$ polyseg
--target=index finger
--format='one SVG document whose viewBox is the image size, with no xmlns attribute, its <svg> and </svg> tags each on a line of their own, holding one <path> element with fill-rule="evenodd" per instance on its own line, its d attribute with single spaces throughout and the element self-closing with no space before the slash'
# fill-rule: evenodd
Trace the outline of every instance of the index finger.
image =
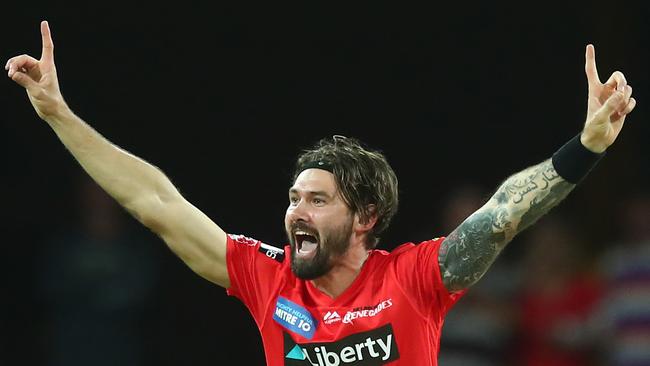
<svg viewBox="0 0 650 366">
<path fill-rule="evenodd" d="M 46 60 L 53 61 L 54 46 L 52 41 L 50 29 L 47 21 L 42 21 L 40 26 L 41 30 L 42 40 L 42 50 L 41 59 Z"/>
<path fill-rule="evenodd" d="M 588 44 L 586 48 L 585 59 L 585 70 L 588 81 L 588 83 L 590 86 L 596 83 L 601 84 L 598 74 L 596 66 L 595 57 L 595 50 L 593 44 Z"/>
</svg>

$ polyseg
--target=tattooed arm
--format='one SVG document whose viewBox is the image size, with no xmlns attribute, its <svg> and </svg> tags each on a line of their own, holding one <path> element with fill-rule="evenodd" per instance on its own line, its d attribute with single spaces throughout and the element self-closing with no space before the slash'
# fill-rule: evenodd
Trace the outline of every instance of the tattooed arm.
<svg viewBox="0 0 650 366">
<path fill-rule="evenodd" d="M 508 178 L 486 204 L 468 218 L 445 239 L 441 245 L 438 258 L 443 282 L 448 290 L 455 291 L 467 288 L 477 282 L 485 273 L 501 251 L 514 236 L 532 224 L 566 197 L 575 186 L 560 176 L 549 159 L 539 164 L 528 168 Z M 615 141 L 621 130 L 626 117 L 634 108 L 637 102 L 631 96 L 632 90 L 622 73 L 618 71 L 614 72 L 604 84 L 599 79 L 596 67 L 594 46 L 587 44 L 585 56 L 585 71 L 588 83 L 588 97 L 586 121 L 580 136 L 580 142 L 584 148 L 595 153 L 602 153 Z"/>
<path fill-rule="evenodd" d="M 448 290 L 453 291 L 464 289 L 476 283 L 483 275 L 509 241 L 517 234 L 529 226 L 565 198 L 575 185 L 566 181 L 558 175 L 549 159 L 539 164 L 528 168 L 508 178 L 485 205 L 470 216 L 445 239 L 440 248 L 439 261 L 443 282 Z"/>
</svg>

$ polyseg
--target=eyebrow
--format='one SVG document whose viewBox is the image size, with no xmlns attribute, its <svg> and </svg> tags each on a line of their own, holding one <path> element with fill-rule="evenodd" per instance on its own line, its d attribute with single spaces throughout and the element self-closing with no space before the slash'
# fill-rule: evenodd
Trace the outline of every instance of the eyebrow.
<svg viewBox="0 0 650 366">
<path fill-rule="evenodd" d="M 331 194 L 330 196 L 326 191 L 305 191 L 306 194 L 313 196 L 323 196 L 329 198 L 331 198 Z M 299 194 L 300 192 L 300 190 L 296 188 L 290 188 L 288 193 L 291 194 Z"/>
</svg>

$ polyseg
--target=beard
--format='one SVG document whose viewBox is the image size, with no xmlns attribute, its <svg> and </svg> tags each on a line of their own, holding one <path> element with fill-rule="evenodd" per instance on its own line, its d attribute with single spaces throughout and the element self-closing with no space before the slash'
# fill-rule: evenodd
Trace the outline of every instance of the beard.
<svg viewBox="0 0 650 366">
<path fill-rule="evenodd" d="M 287 232 L 291 250 L 291 268 L 293 273 L 299 278 L 305 280 L 313 280 L 326 274 L 333 268 L 335 260 L 345 254 L 350 245 L 350 239 L 352 232 L 352 220 L 348 220 L 337 228 L 332 228 L 323 232 L 323 235 L 319 235 L 318 242 L 315 255 L 311 258 L 299 258 L 296 256 L 297 250 L 297 244 L 293 233 L 297 229 L 312 233 L 318 232 L 316 230 L 304 224 L 299 223 L 292 225 L 291 230 Z"/>
</svg>

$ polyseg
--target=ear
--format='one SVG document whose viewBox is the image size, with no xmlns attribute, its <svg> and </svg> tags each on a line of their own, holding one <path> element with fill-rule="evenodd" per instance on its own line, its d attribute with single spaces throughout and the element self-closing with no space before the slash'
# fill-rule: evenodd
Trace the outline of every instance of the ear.
<svg viewBox="0 0 650 366">
<path fill-rule="evenodd" d="M 355 214 L 355 227 L 356 231 L 366 232 L 372 229 L 376 223 L 377 219 L 376 210 L 376 206 L 373 204 L 368 205 L 368 210 L 370 214 L 366 221 L 362 221 L 362 220 L 359 214 Z"/>
</svg>

